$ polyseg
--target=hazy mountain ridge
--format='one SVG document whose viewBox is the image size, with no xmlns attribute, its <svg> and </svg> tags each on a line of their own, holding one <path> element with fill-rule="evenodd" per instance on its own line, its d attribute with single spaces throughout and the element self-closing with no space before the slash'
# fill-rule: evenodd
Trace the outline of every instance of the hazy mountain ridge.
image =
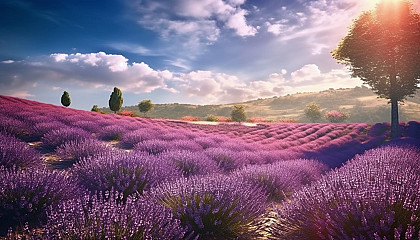
<svg viewBox="0 0 420 240">
<path fill-rule="evenodd" d="M 300 122 L 308 122 L 303 113 L 306 105 L 313 102 L 319 105 L 324 113 L 331 110 L 338 110 L 349 113 L 350 117 L 347 122 L 390 122 L 390 106 L 385 99 L 378 98 L 368 87 L 356 87 L 347 89 L 327 90 L 319 92 L 307 93 L 298 93 L 285 96 L 253 100 L 241 103 L 236 103 L 216 105 L 203 105 L 181 104 L 176 103 L 168 104 L 155 104 L 153 110 L 147 113 L 147 117 L 157 118 L 178 119 L 184 116 L 197 116 L 204 120 L 207 115 L 210 114 L 229 117 L 233 104 L 241 104 L 245 106 L 246 111 L 248 118 L 255 117 L 261 117 L 265 119 L 275 120 L 284 119 L 294 119 Z M 400 107 L 400 121 L 406 122 L 412 120 L 420 120 L 420 91 L 413 97 L 409 97 Z M 142 115 L 137 106 L 126 106 L 120 110 L 130 110 L 137 114 Z M 106 112 L 112 112 L 107 108 L 102 108 Z"/>
</svg>

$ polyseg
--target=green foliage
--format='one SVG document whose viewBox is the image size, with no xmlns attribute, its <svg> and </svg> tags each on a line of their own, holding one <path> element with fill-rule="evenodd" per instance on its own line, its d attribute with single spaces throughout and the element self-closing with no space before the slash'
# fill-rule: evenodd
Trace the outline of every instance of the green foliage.
<svg viewBox="0 0 420 240">
<path fill-rule="evenodd" d="M 420 83 L 420 18 L 419 14 L 415 13 L 411 4 L 407 1 L 390 2 L 392 1 L 383 1 L 377 5 L 375 10 L 362 13 L 359 18 L 355 21 L 348 34 L 339 44 L 337 49 L 332 51 L 333 56 L 338 62 L 349 66 L 353 77 L 358 77 L 365 83 L 371 86 L 373 91 L 381 97 L 389 99 L 391 103 L 391 113 L 392 137 L 398 137 L 398 102 L 402 101 L 410 96 L 415 94 Z"/>
<path fill-rule="evenodd" d="M 123 103 L 123 99 L 121 90 L 119 88 L 115 87 L 110 97 L 109 102 L 109 106 L 111 110 L 115 113 L 120 110 Z"/>
<path fill-rule="evenodd" d="M 218 122 L 218 120 L 217 116 L 213 115 L 214 114 L 210 114 L 206 116 L 205 120 L 207 121 L 214 122 Z"/>
<path fill-rule="evenodd" d="M 233 110 L 232 108 L 231 115 L 232 121 L 238 122 L 242 122 L 246 121 L 246 116 L 245 109 L 243 105 L 234 105 Z"/>
<path fill-rule="evenodd" d="M 61 104 L 66 107 L 67 107 L 71 104 L 71 100 L 68 92 L 66 91 L 64 91 L 62 96 L 61 97 Z"/>
<path fill-rule="evenodd" d="M 304 111 L 305 115 L 305 116 L 311 120 L 311 122 L 315 122 L 321 118 L 321 110 L 320 106 L 314 103 L 311 103 L 307 105 Z"/>
<path fill-rule="evenodd" d="M 99 112 L 98 105 L 93 105 L 92 109 L 90 110 L 94 112 Z"/>
<path fill-rule="evenodd" d="M 139 102 L 138 107 L 140 112 L 144 113 L 145 117 L 146 115 L 146 113 L 150 111 L 154 106 L 151 100 L 141 100 L 143 101 Z"/>
</svg>

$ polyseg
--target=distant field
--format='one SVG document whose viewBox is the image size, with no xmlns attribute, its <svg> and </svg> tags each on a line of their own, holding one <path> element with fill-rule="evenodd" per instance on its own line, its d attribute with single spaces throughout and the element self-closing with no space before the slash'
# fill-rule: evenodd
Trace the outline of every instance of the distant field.
<svg viewBox="0 0 420 240">
<path fill-rule="evenodd" d="M 329 90 L 316 93 L 299 93 L 291 95 L 265 99 L 261 99 L 240 103 L 245 106 L 248 117 L 260 117 L 271 120 L 288 119 L 293 119 L 299 122 L 308 122 L 303 113 L 305 106 L 312 102 L 317 103 L 321 107 L 323 111 L 338 110 L 349 113 L 350 117 L 346 122 L 366 122 L 370 123 L 381 122 L 390 122 L 390 106 L 385 99 L 380 99 L 369 89 L 365 87 L 358 87 L 351 89 Z M 209 114 L 229 117 L 233 104 L 215 105 L 201 105 L 175 104 L 156 104 L 153 110 L 146 115 L 153 118 L 178 119 L 184 116 L 197 116 L 203 119 Z M 413 120 L 420 120 L 420 92 L 412 98 L 408 98 L 403 105 L 400 105 L 400 120 L 406 122 Z M 126 106 L 121 110 L 129 110 L 134 112 L 140 114 L 137 106 Z M 110 112 L 106 107 L 103 111 Z"/>
</svg>

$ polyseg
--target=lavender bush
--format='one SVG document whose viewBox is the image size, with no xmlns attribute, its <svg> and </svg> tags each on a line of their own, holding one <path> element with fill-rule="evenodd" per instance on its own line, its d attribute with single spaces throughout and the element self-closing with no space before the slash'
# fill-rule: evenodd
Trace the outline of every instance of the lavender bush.
<svg viewBox="0 0 420 240">
<path fill-rule="evenodd" d="M 242 161 L 237 157 L 234 156 L 236 155 L 234 151 L 222 148 L 209 148 L 204 151 L 204 152 L 208 157 L 214 161 L 215 161 L 219 168 L 226 172 L 229 172 L 241 167 L 242 166 L 246 164 L 246 162 Z"/>
<path fill-rule="evenodd" d="M 123 137 L 124 133 L 128 130 L 123 127 L 124 126 L 115 125 L 111 125 L 103 128 L 99 133 L 99 138 L 103 140 L 119 140 Z"/>
<path fill-rule="evenodd" d="M 38 227 L 46 222 L 46 214 L 48 207 L 55 206 L 61 201 L 69 199 L 81 193 L 78 187 L 67 178 L 64 174 L 45 170 L 28 168 L 27 170 L 8 170 L 4 168 L 0 168 L 0 236 L 4 236 L 10 228 L 18 231 L 24 227 L 25 223 L 30 227 Z"/>
<path fill-rule="evenodd" d="M 106 193 L 108 199 L 98 198 L 96 196 L 86 195 L 83 197 L 63 202 L 58 206 L 52 209 L 48 217 L 48 224 L 44 227 L 44 231 L 49 232 L 50 239 L 63 239 L 67 240 L 78 239 L 126 239 L 139 240 L 154 239 L 171 240 L 182 239 L 185 232 L 180 225 L 180 221 L 173 218 L 172 213 L 163 206 L 141 199 L 128 198 L 125 204 L 118 204 L 118 193 Z"/>
<path fill-rule="evenodd" d="M 85 158 L 96 157 L 107 153 L 113 151 L 112 147 L 101 142 L 95 139 L 89 139 L 82 139 L 66 142 L 59 146 L 56 150 L 56 154 L 63 159 L 72 161 L 77 162 Z"/>
<path fill-rule="evenodd" d="M 175 164 L 182 173 L 184 177 L 189 177 L 195 175 L 202 175 L 212 173 L 219 172 L 219 169 L 216 163 L 207 157 L 208 156 L 201 152 L 195 152 L 184 150 L 177 150 L 175 151 L 168 151 L 163 153 L 158 156 L 165 161 L 167 161 Z"/>
<path fill-rule="evenodd" d="M 23 142 L 16 138 L 5 133 L 0 132 L 0 166 L 4 166 L 6 168 L 10 168 L 14 167 L 21 168 L 33 167 L 33 168 L 42 166 L 42 161 L 39 152 L 30 147 L 27 143 Z"/>
<path fill-rule="evenodd" d="M 144 152 L 155 155 L 162 153 L 162 152 L 170 150 L 173 146 L 170 142 L 156 139 L 152 139 L 154 140 L 147 140 L 139 143 L 135 145 L 134 150 L 137 151 Z"/>
<path fill-rule="evenodd" d="M 44 147 L 50 149 L 54 149 L 64 143 L 72 141 L 76 141 L 84 139 L 92 138 L 91 134 L 81 129 L 77 128 L 60 128 L 62 129 L 52 130 L 45 134 L 41 139 L 42 142 Z"/>
<path fill-rule="evenodd" d="M 132 149 L 137 144 L 144 141 L 154 139 L 156 138 L 157 132 L 149 129 L 140 129 L 142 130 L 138 130 L 131 132 L 126 133 L 121 139 L 120 144 L 121 147 L 127 149 Z"/>
<path fill-rule="evenodd" d="M 67 126 L 59 121 L 51 120 L 52 121 L 42 122 L 38 122 L 34 124 L 30 131 L 32 135 L 38 139 L 41 139 L 44 135 L 45 134 L 53 130 L 58 130 L 62 128 L 67 128 Z"/>
<path fill-rule="evenodd" d="M 28 126 L 22 121 L 9 117 L 1 116 L 0 114 L 0 132 L 4 132 L 12 135 L 18 137 L 20 137 L 26 133 L 27 133 L 28 129 Z"/>
<path fill-rule="evenodd" d="M 122 199 L 124 202 L 129 195 L 138 194 L 163 181 L 168 180 L 168 181 L 182 176 L 180 171 L 172 164 L 150 155 L 136 152 L 128 154 L 123 153 L 117 154 L 109 154 L 106 156 L 100 156 L 85 159 L 74 165 L 72 170 L 72 174 L 80 185 L 92 192 L 116 191 L 122 193 L 123 197 Z"/>
<path fill-rule="evenodd" d="M 371 150 L 357 156 L 342 167 L 329 173 L 316 183 L 309 187 L 305 187 L 294 195 L 292 202 L 276 209 L 277 221 L 271 225 L 269 231 L 272 239 L 406 239 L 418 239 L 420 228 L 420 161 L 420 149 L 412 147 L 406 147 L 389 146 Z"/>
<path fill-rule="evenodd" d="M 265 202 L 267 198 L 262 190 L 245 182 L 240 182 L 233 178 L 223 175 L 217 175 L 202 176 L 194 176 L 187 179 L 179 179 L 173 182 L 164 183 L 155 188 L 151 189 L 147 196 L 171 209 L 174 216 L 180 219 L 182 224 L 187 228 L 187 233 L 194 239 L 243 239 L 252 236 L 251 224 L 262 212 L 265 208 Z"/>
<path fill-rule="evenodd" d="M 298 189 L 302 186 L 320 178 L 321 174 L 327 170 L 326 166 L 316 161 L 303 159 L 298 159 L 296 160 L 284 161 L 263 165 L 252 165 L 236 171 L 232 175 L 238 178 L 238 181 L 247 181 L 256 186 L 260 187 L 267 192 L 269 201 L 273 201 L 280 202 L 289 197 Z"/>
<path fill-rule="evenodd" d="M 90 121 L 86 120 L 81 120 L 79 121 L 73 122 L 71 125 L 75 127 L 80 128 L 86 131 L 96 133 L 100 131 L 101 127 L 98 123 L 93 120 Z"/>
<path fill-rule="evenodd" d="M 172 150 L 173 149 L 183 150 L 194 151 L 202 151 L 203 149 L 200 145 L 192 140 L 174 140 L 170 142 Z"/>
</svg>

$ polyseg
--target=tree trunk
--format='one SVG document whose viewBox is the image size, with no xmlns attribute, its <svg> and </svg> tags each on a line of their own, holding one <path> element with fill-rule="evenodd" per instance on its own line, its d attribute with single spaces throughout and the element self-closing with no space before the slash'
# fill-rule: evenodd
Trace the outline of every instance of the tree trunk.
<svg viewBox="0 0 420 240">
<path fill-rule="evenodd" d="M 394 99 L 391 99 L 391 138 L 393 139 L 398 138 L 400 137 L 399 124 L 398 105 L 398 101 Z"/>
</svg>

